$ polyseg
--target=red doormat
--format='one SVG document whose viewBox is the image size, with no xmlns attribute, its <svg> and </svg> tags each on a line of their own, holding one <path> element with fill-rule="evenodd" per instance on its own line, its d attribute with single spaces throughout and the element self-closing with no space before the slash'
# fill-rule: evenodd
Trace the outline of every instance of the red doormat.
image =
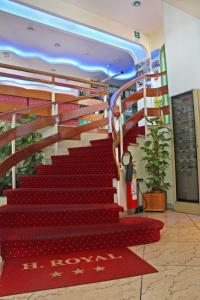
<svg viewBox="0 0 200 300">
<path fill-rule="evenodd" d="M 10 259 L 6 261 L 0 281 L 0 296 L 4 296 L 36 291 L 84 284 L 110 280 L 141 275 L 156 272 L 158 271 L 127 248 L 121 248 L 119 249 L 109 249 L 90 251 L 79 252 L 61 255 L 51 255 L 39 257 Z"/>
</svg>

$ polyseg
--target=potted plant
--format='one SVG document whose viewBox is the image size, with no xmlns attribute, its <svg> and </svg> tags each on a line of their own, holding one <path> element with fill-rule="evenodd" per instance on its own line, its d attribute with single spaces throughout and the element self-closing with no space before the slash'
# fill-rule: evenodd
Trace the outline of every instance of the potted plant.
<svg viewBox="0 0 200 300">
<path fill-rule="evenodd" d="M 145 166 L 148 174 L 148 178 L 146 183 L 148 190 L 146 193 L 143 193 L 143 211 L 165 211 L 167 199 L 166 198 L 166 190 L 170 187 L 170 183 L 166 181 L 166 172 L 169 165 L 168 161 L 170 160 L 168 148 L 169 148 L 169 143 L 172 138 L 171 129 L 167 128 L 163 121 L 157 117 L 150 119 L 146 118 L 151 125 L 149 128 L 149 132 L 147 135 L 147 140 L 145 141 L 143 149 L 146 155 L 143 159 L 146 161 Z"/>
</svg>

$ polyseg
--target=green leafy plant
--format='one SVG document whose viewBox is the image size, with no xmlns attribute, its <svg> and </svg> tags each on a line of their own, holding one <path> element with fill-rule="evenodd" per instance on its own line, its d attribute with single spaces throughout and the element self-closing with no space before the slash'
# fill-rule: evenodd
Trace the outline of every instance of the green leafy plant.
<svg viewBox="0 0 200 300">
<path fill-rule="evenodd" d="M 23 161 L 16 165 L 16 173 L 17 177 L 21 175 L 33 175 L 35 172 L 35 165 L 43 162 L 43 156 L 42 152 L 40 152 L 33 155 L 32 155 Z M 16 151 L 28 145 L 36 142 L 40 140 L 41 138 L 41 134 L 37 132 L 32 132 L 32 133 L 22 137 L 16 139 Z M 5 175 L 0 178 L 0 191 L 1 191 L 7 188 L 11 187 L 11 170 L 9 170 Z M 1 148 L 0 151 L 0 162 L 4 161 L 7 157 L 11 155 L 11 143 L 9 143 Z M 16 125 L 20 125 L 34 120 L 37 118 L 34 116 L 22 116 L 16 123 Z M 0 132 L 1 134 L 10 129 L 11 127 L 10 123 L 8 122 L 0 122 Z"/>
<path fill-rule="evenodd" d="M 147 139 L 144 144 L 144 147 L 140 148 L 144 150 L 146 156 L 142 159 L 146 161 L 145 167 L 149 176 L 146 183 L 148 188 L 149 192 L 162 191 L 166 191 L 170 187 L 170 183 L 166 182 L 166 171 L 169 165 L 168 161 L 170 160 L 168 148 L 169 148 L 169 143 L 172 139 L 172 134 L 171 130 L 165 126 L 163 121 L 156 117 L 150 119 L 146 118 L 148 122 L 152 125 L 149 130 L 150 131 L 147 135 Z"/>
</svg>

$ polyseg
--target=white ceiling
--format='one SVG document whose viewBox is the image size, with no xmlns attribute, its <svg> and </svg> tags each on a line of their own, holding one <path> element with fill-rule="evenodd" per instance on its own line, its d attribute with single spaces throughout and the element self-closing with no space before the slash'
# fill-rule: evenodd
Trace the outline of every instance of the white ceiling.
<svg viewBox="0 0 200 300">
<path fill-rule="evenodd" d="M 132 63 L 131 57 L 126 53 L 118 49 L 109 47 L 96 42 L 79 37 L 78 38 L 71 34 L 54 29 L 13 16 L 1 13 L 0 16 L 0 43 L 9 43 L 27 50 L 36 50 L 52 56 L 65 56 L 73 58 L 78 57 L 83 63 L 93 65 L 98 63 L 108 68 L 115 67 L 117 72 L 128 69 Z M 56 0 L 57 6 L 61 2 L 66 2 L 115 21 L 131 27 L 145 33 L 149 34 L 161 28 L 163 23 L 162 16 L 162 0 L 141 0 L 141 6 L 136 8 L 132 5 L 133 0 L 103 0 L 99 1 L 95 0 Z M 84 78 L 101 80 L 107 76 L 101 73 L 94 73 L 84 72 L 74 67 L 63 65 L 52 65 L 37 59 L 23 59 L 11 54 L 10 59 L 0 53 L 0 62 L 11 64 L 18 64 L 33 68 L 50 71 L 53 69 L 58 73 Z M 200 0 L 163 0 L 165 1 L 195 16 L 200 17 Z M 28 25 L 34 28 L 33 32 L 27 30 Z M 54 43 L 60 43 L 61 47 L 55 48 Z M 17 2 L 27 2 L 22 0 L 14 0 Z M 47 0 L 50 2 L 55 0 Z"/>
<path fill-rule="evenodd" d="M 134 7 L 132 4 L 133 0 L 99 0 L 101 1 L 93 0 L 60 0 L 66 2 L 90 11 L 94 13 L 113 20 L 123 24 L 127 25 L 144 33 L 151 33 L 157 29 L 162 23 L 162 0 L 141 0 L 142 5 L 139 7 Z"/>
<path fill-rule="evenodd" d="M 163 26 L 162 5 L 163 2 L 167 2 L 172 5 L 196 17 L 200 17 L 200 0 L 141 0 L 141 7 L 134 7 L 132 4 L 134 0 L 99 0 L 101 1 L 93 0 L 60 0 L 60 1 L 69 3 L 107 18 L 109 18 L 120 23 L 127 25 L 144 33 L 150 34 L 156 31 Z"/>
<path fill-rule="evenodd" d="M 85 65 L 98 66 L 98 65 L 103 66 L 107 69 L 109 74 L 109 69 L 114 69 L 117 73 L 128 70 L 133 65 L 133 61 L 130 55 L 122 50 L 104 45 L 100 43 L 64 32 L 36 23 L 11 15 L 0 12 L 0 44 L 11 45 L 19 49 L 21 49 L 27 52 L 39 52 L 54 57 L 65 57 L 77 60 Z M 50 71 L 55 68 L 57 73 L 59 73 L 76 77 L 88 78 L 101 80 L 109 75 L 98 72 L 84 72 L 74 67 L 67 65 L 53 64 L 49 64 L 39 59 L 24 59 L 12 54 L 7 59 L 5 53 L 0 52 L 0 62 L 11 64 L 18 64 L 22 66 L 27 66 L 27 67 Z M 32 31 L 27 30 L 28 26 L 35 29 Z M 59 43 L 61 47 L 55 47 L 55 43 Z"/>
<path fill-rule="evenodd" d="M 199 18 L 200 18 L 200 0 L 166 0 L 164 1 L 186 12 L 187 13 Z"/>
</svg>

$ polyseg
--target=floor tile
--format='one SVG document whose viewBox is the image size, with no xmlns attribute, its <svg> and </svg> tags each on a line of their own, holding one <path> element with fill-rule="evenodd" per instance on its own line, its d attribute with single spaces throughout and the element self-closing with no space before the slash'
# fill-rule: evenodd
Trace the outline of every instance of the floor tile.
<svg viewBox="0 0 200 300">
<path fill-rule="evenodd" d="M 191 266 L 200 266 L 200 242 L 159 242 L 153 244 L 145 245 L 144 254 L 144 259 L 153 265 L 166 266 L 164 265 L 171 266 L 182 266 L 186 265 Z"/>
<path fill-rule="evenodd" d="M 8 297 L 4 297 L 0 298 L 2 300 L 109 300 L 113 299 L 118 300 L 140 300 L 141 276 L 135 277 L 122 279 L 110 281 L 96 283 L 84 285 L 52 290 L 35 292 L 22 295 L 17 295 Z"/>
<path fill-rule="evenodd" d="M 141 300 L 195 300 L 199 299 L 200 291 L 199 279 L 200 277 L 200 266 L 196 267 L 181 266 L 177 267 L 165 266 L 159 268 L 159 272 L 152 274 L 143 276 L 142 283 L 142 295 Z"/>
</svg>

